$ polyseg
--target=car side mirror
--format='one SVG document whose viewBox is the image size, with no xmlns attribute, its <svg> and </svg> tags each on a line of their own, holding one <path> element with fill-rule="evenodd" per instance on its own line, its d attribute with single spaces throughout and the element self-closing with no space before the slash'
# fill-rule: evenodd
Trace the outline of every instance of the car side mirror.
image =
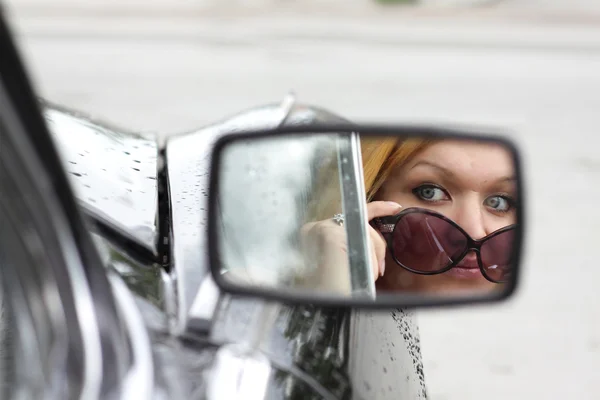
<svg viewBox="0 0 600 400">
<path fill-rule="evenodd" d="M 251 296 L 291 303 L 374 308 L 433 306 L 498 301 L 509 297 L 517 286 L 522 251 L 524 218 L 521 162 L 515 145 L 501 136 L 472 131 L 419 126 L 348 125 L 300 126 L 225 135 L 216 142 L 212 155 L 209 200 L 208 244 L 211 270 L 217 285 L 227 293 Z"/>
</svg>

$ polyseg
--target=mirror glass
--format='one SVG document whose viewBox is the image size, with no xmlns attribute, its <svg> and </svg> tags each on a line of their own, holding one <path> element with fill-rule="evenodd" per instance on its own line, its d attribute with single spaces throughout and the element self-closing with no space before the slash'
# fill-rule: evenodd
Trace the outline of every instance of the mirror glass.
<svg viewBox="0 0 600 400">
<path fill-rule="evenodd" d="M 304 296 L 308 298 L 359 298 L 372 302 L 389 297 L 421 299 L 496 297 L 511 288 L 516 278 L 516 250 L 520 236 L 518 178 L 513 150 L 502 142 L 472 138 L 362 135 L 358 133 L 310 133 L 302 134 L 249 137 L 225 143 L 218 156 L 218 179 L 214 200 L 216 227 L 213 241 L 219 280 L 231 289 L 267 292 L 280 296 Z"/>
</svg>

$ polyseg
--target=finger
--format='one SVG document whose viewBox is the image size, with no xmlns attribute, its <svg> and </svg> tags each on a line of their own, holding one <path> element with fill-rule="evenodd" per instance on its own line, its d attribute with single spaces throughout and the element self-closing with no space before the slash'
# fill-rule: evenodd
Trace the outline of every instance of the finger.
<svg viewBox="0 0 600 400">
<path fill-rule="evenodd" d="M 381 201 L 375 201 L 367 204 L 367 215 L 369 221 L 375 218 L 384 216 L 393 215 L 399 212 L 403 207 L 397 203 L 393 202 Z"/>
<path fill-rule="evenodd" d="M 387 245 L 384 239 L 380 233 L 371 227 L 369 227 L 368 231 L 371 243 L 372 243 L 374 256 L 375 256 L 376 266 L 377 269 L 375 275 L 376 278 L 383 275 L 385 271 L 385 259 L 386 255 Z"/>
<path fill-rule="evenodd" d="M 371 263 L 372 273 L 373 278 L 374 276 L 374 281 L 378 281 L 376 280 L 381 276 L 380 267 L 380 262 L 378 261 L 377 254 L 373 239 L 372 238 L 370 234 L 368 238 L 369 246 L 369 254 Z"/>
</svg>

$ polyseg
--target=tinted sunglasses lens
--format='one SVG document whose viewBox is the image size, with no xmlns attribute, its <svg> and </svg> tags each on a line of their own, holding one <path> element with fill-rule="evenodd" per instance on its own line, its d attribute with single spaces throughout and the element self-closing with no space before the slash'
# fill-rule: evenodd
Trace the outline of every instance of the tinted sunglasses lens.
<svg viewBox="0 0 600 400">
<path fill-rule="evenodd" d="M 515 236 L 515 229 L 510 229 L 491 238 L 484 242 L 480 250 L 481 260 L 486 276 L 492 280 L 498 282 L 508 281 L 511 277 L 512 269 L 512 261 L 513 247 Z"/>
<path fill-rule="evenodd" d="M 410 213 L 401 218 L 394 229 L 392 243 L 394 256 L 399 263 L 406 268 L 420 272 L 436 272 L 444 269 L 451 265 L 467 248 L 467 238 L 452 224 L 435 216 L 423 213 Z"/>
</svg>

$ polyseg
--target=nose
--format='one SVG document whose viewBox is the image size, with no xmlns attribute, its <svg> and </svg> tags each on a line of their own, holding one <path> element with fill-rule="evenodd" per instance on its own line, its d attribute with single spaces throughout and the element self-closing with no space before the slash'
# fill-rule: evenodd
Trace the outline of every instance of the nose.
<svg viewBox="0 0 600 400">
<path fill-rule="evenodd" d="M 484 214 L 483 206 L 475 199 L 471 199 L 459 205 L 459 208 L 455 215 L 455 221 L 475 240 L 485 237 L 487 234 L 485 227 Z"/>
</svg>

